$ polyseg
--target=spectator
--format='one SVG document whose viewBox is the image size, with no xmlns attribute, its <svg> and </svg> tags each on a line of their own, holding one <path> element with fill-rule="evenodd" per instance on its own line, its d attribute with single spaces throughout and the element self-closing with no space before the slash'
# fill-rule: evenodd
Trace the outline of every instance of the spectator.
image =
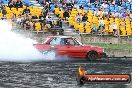
<svg viewBox="0 0 132 88">
<path fill-rule="evenodd" d="M 108 13 L 105 8 L 103 12 L 102 11 L 103 17 L 107 17 L 108 15 Z"/>
<path fill-rule="evenodd" d="M 16 16 L 13 12 L 13 16 L 11 17 L 11 21 L 14 22 L 16 21 Z"/>
<path fill-rule="evenodd" d="M 48 22 L 52 22 L 52 20 L 53 20 L 49 14 L 48 16 L 47 14 L 46 19 Z"/>
<path fill-rule="evenodd" d="M 50 15 L 47 15 L 46 18 L 47 23 L 46 24 L 48 28 L 49 28 L 53 27 L 52 22 L 53 19 L 52 18 Z"/>
<path fill-rule="evenodd" d="M 23 16 L 19 15 L 16 21 L 17 23 L 17 25 L 18 23 L 21 28 L 22 24 L 22 17 Z"/>
<path fill-rule="evenodd" d="M 44 27 L 44 22 L 45 18 L 43 13 L 41 13 L 39 17 L 39 21 L 41 25 L 41 29 L 45 30 L 43 29 Z"/>
<path fill-rule="evenodd" d="M 94 11 L 94 16 L 98 16 L 96 17 L 100 16 L 100 12 L 97 8 L 95 12 Z"/>
<path fill-rule="evenodd" d="M 113 33 L 116 38 L 117 34 L 117 25 L 115 23 L 110 26 L 113 28 Z"/>
<path fill-rule="evenodd" d="M 120 16 L 119 15 L 115 10 L 114 13 L 113 12 L 112 17 L 116 18 Z"/>
<path fill-rule="evenodd" d="M 126 11 L 124 11 L 124 13 L 122 15 L 123 18 L 126 18 L 128 15 Z"/>
<path fill-rule="evenodd" d="M 42 12 L 44 16 L 45 19 L 47 15 L 47 14 L 45 9 L 43 7 Z"/>
<path fill-rule="evenodd" d="M 4 9 L 3 8 L 3 4 L 4 3 L 0 2 L 0 10 Z"/>
<path fill-rule="evenodd" d="M 55 28 L 60 28 L 60 23 L 58 19 L 56 26 L 55 24 Z"/>
<path fill-rule="evenodd" d="M 46 0 L 42 0 L 42 1 L 43 6 L 46 2 Z"/>
<path fill-rule="evenodd" d="M 66 21 L 70 16 L 68 10 L 67 10 L 63 13 L 63 17 L 65 18 Z"/>
<path fill-rule="evenodd" d="M 130 10 L 130 18 L 132 22 L 132 12 Z"/>
<path fill-rule="evenodd" d="M 92 31 L 93 33 L 97 33 L 97 28 L 96 24 L 93 24 L 92 27 Z"/>
<path fill-rule="evenodd" d="M 66 3 L 66 5 L 68 9 L 68 10 L 72 11 L 72 9 L 74 5 L 73 3 Z"/>
<path fill-rule="evenodd" d="M 112 5 L 115 5 L 117 3 L 114 1 L 112 1 Z"/>
<path fill-rule="evenodd" d="M 25 16 L 23 20 L 23 26 L 24 30 L 29 29 L 30 29 L 30 19 L 28 15 L 26 13 Z"/>
<path fill-rule="evenodd" d="M 28 6 L 23 10 L 23 15 L 26 14 L 30 14 L 30 10 Z"/>
<path fill-rule="evenodd" d="M 62 20 L 60 19 L 59 18 L 58 23 L 60 28 L 62 28 Z"/>
<path fill-rule="evenodd" d="M 39 17 L 39 21 L 40 23 L 44 23 L 44 21 L 45 17 L 43 13 L 41 13 Z"/>
<path fill-rule="evenodd" d="M 82 20 L 82 18 L 79 13 L 78 13 L 75 19 L 75 22 L 81 22 Z"/>
<path fill-rule="evenodd" d="M 86 22 L 88 19 L 87 14 L 84 14 L 83 18 L 82 16 L 82 22 Z"/>
<path fill-rule="evenodd" d="M 38 18 L 36 14 L 34 15 L 33 15 L 31 19 L 33 20 L 31 21 L 36 21 Z"/>
<path fill-rule="evenodd" d="M 89 3 L 88 1 L 87 5 L 90 9 L 91 6 L 90 1 Z"/>
<path fill-rule="evenodd" d="M 12 0 L 11 4 L 12 2 L 14 6 L 15 8 L 16 6 L 16 4 L 17 0 Z"/>
<path fill-rule="evenodd" d="M 118 6 L 121 6 L 122 4 L 122 0 L 118 0 L 117 3 Z"/>
<path fill-rule="evenodd" d="M 119 14 L 119 18 L 122 18 L 122 12 L 120 10 Z"/>
<path fill-rule="evenodd" d="M 15 7 L 12 1 L 8 6 L 10 9 L 14 7 Z"/>
<path fill-rule="evenodd" d="M 104 2 L 101 6 L 102 9 L 106 9 L 108 7 L 105 1 Z"/>
<path fill-rule="evenodd" d="M 62 3 L 62 7 L 65 11 L 66 9 L 67 8 L 65 3 Z"/>
<path fill-rule="evenodd" d="M 79 6 L 79 9 L 84 9 L 84 5 L 80 5 L 82 6 Z"/>
<path fill-rule="evenodd" d="M 16 8 L 23 8 L 23 4 L 21 0 L 17 0 L 16 4 Z"/>
<path fill-rule="evenodd" d="M 48 13 L 49 8 L 49 4 L 48 1 L 44 7 L 46 13 Z"/>
<path fill-rule="evenodd" d="M 7 20 L 6 15 L 3 15 L 1 18 L 1 20 L 6 20 L 6 18 Z"/>
<path fill-rule="evenodd" d="M 98 8 L 99 6 L 99 1 L 97 0 L 94 2 L 95 7 Z"/>
<path fill-rule="evenodd" d="M 4 6 L 2 12 L 3 16 L 4 16 L 8 13 L 7 12 Z"/>
<path fill-rule="evenodd" d="M 101 34 L 104 29 L 104 24 L 105 26 L 103 18 L 100 18 L 99 23 L 100 24 L 99 29 L 101 30 Z"/>
</svg>

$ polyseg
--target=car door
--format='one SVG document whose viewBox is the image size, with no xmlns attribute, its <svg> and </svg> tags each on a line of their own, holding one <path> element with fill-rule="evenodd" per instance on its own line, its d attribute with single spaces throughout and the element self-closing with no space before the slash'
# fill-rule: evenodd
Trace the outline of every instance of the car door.
<svg viewBox="0 0 132 88">
<path fill-rule="evenodd" d="M 53 38 L 51 42 L 49 43 L 51 48 L 56 49 L 56 54 L 59 55 L 68 55 L 67 49 L 67 45 L 66 47 L 64 43 L 64 38 L 55 37 L 57 38 Z"/>
<path fill-rule="evenodd" d="M 78 57 L 82 58 L 86 56 L 86 52 L 84 50 L 83 46 L 79 44 L 77 44 L 77 42 L 72 38 L 67 38 L 66 40 L 65 38 L 66 46 L 65 44 L 66 48 L 66 52 L 67 51 L 69 56 L 72 57 Z"/>
</svg>

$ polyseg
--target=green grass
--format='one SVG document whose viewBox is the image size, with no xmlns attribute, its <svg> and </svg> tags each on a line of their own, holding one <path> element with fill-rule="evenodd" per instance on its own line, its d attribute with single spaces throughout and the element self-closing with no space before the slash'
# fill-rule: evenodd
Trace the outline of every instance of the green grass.
<svg viewBox="0 0 132 88">
<path fill-rule="evenodd" d="M 90 45 L 98 46 L 102 47 L 106 49 L 115 49 L 128 50 L 132 50 L 132 45 L 126 44 L 112 44 L 100 43 L 90 43 Z"/>
</svg>

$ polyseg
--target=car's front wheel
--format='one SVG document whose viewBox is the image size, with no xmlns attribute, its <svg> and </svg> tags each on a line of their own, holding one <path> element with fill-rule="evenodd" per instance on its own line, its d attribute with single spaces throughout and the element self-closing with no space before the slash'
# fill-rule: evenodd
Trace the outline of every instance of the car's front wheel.
<svg viewBox="0 0 132 88">
<path fill-rule="evenodd" d="M 89 61 L 96 60 L 98 57 L 98 55 L 96 51 L 92 51 L 88 52 L 87 56 L 87 60 L 91 60 Z"/>
</svg>

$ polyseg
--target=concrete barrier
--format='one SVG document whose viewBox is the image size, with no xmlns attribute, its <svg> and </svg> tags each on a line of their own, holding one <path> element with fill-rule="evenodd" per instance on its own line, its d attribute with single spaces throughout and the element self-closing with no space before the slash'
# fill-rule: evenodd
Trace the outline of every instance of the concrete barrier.
<svg viewBox="0 0 132 88">
<path fill-rule="evenodd" d="M 91 43 L 106 43 L 119 44 L 132 44 L 132 38 L 125 37 L 117 38 L 116 38 L 112 36 L 100 36 L 94 35 L 96 36 L 92 35 L 80 35 L 82 40 L 81 39 L 82 43 L 86 44 Z"/>
<path fill-rule="evenodd" d="M 89 35 L 80 35 L 81 39 L 81 42 L 84 44 L 88 45 L 90 43 L 107 43 L 105 44 L 109 43 L 108 44 L 112 43 L 113 44 L 132 44 L 132 38 L 123 37 L 121 38 L 115 38 L 111 36 L 102 36 L 104 37 L 100 36 L 95 36 L 91 35 L 93 36 Z M 132 57 L 132 50 L 128 50 L 116 49 L 107 49 L 106 48 L 105 53 L 106 51 L 109 56 L 113 56 L 113 55 L 117 57 L 124 57 L 124 56 L 128 57 Z"/>
</svg>

